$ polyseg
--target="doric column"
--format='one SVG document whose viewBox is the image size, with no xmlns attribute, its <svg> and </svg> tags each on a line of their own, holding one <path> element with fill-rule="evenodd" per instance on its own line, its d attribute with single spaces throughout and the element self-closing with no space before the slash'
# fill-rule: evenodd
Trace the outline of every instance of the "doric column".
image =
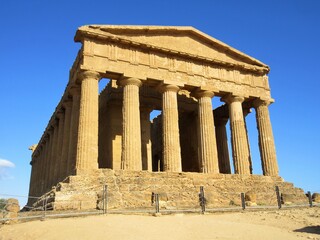
<svg viewBox="0 0 320 240">
<path fill-rule="evenodd" d="M 69 139 L 68 161 L 67 168 L 67 175 L 71 175 L 75 173 L 76 165 L 77 145 L 78 137 L 79 121 L 80 101 L 80 95 L 81 93 L 80 86 L 75 86 L 69 90 L 69 92 L 72 97 L 72 107 L 70 124 Z"/>
<path fill-rule="evenodd" d="M 43 148 L 42 153 L 43 151 L 42 156 L 41 172 L 40 175 L 41 181 L 40 185 L 41 185 L 38 193 L 40 193 L 37 195 L 42 195 L 44 193 L 46 185 L 46 174 L 48 150 L 48 136 L 47 134 L 44 138 Z"/>
<path fill-rule="evenodd" d="M 35 196 L 39 196 L 41 193 L 41 191 L 43 183 L 43 168 L 45 153 L 45 140 L 41 142 L 40 150 L 39 163 L 39 170 L 37 174 L 37 182 L 38 180 L 37 189 L 35 191 Z"/>
<path fill-rule="evenodd" d="M 250 144 L 248 132 L 247 127 L 246 121 L 246 117 L 250 112 L 251 114 L 251 109 L 249 108 L 243 108 L 244 124 L 246 132 L 246 136 L 248 148 L 249 158 L 250 173 L 252 174 L 253 172 L 252 158 L 251 157 Z"/>
<path fill-rule="evenodd" d="M 256 112 L 256 117 L 257 125 L 259 136 L 259 146 L 262 163 L 263 174 L 269 176 L 278 176 L 278 167 L 275 148 L 274 139 L 270 119 L 269 112 L 268 108 L 269 102 L 260 100 L 261 99 L 257 99 L 253 101 Z"/>
<path fill-rule="evenodd" d="M 31 166 L 31 171 L 29 187 L 29 196 L 35 196 L 35 192 L 37 181 L 37 176 L 39 164 L 39 158 L 34 156 L 32 157 Z"/>
<path fill-rule="evenodd" d="M 179 91 L 179 87 L 172 85 L 163 85 L 161 89 L 162 93 L 162 124 L 163 132 L 162 130 L 163 140 L 163 170 L 169 172 L 182 172 L 181 158 L 180 141 L 179 137 L 178 113 L 177 92 Z"/>
<path fill-rule="evenodd" d="M 123 86 L 123 104 L 122 108 L 123 124 L 122 147 L 121 164 L 121 169 L 128 170 L 142 170 L 141 145 L 141 127 L 140 120 L 139 97 L 139 88 L 141 85 L 141 81 L 137 79 L 133 78 L 124 78 L 118 81 L 118 83 Z"/>
<path fill-rule="evenodd" d="M 67 175 L 68 174 L 67 170 L 68 166 L 68 155 L 69 149 L 70 131 L 71 113 L 72 109 L 72 105 L 71 101 L 64 101 L 62 105 L 64 108 L 64 123 L 63 138 L 62 151 L 61 158 L 60 171 L 59 169 L 60 175 L 60 179 L 58 180 L 63 180 Z"/>
<path fill-rule="evenodd" d="M 211 99 L 214 95 L 214 93 L 209 91 L 198 91 L 194 94 L 198 99 L 198 104 L 199 129 L 200 151 L 200 172 L 205 173 L 219 173 L 218 157 L 217 150 L 217 145 L 215 135 L 214 118 L 212 108 L 212 104 Z"/>
<path fill-rule="evenodd" d="M 141 108 L 140 106 L 141 112 L 140 116 L 141 118 L 141 144 L 142 164 L 142 170 L 146 170 L 152 172 L 152 160 L 151 139 L 151 130 L 150 113 L 152 109 L 152 108 L 143 107 Z"/>
<path fill-rule="evenodd" d="M 40 183 L 39 174 L 41 170 L 40 168 L 41 164 L 41 150 L 39 146 L 38 150 L 39 149 L 37 153 L 36 160 L 34 164 L 33 166 L 32 164 L 32 171 L 34 171 L 33 176 L 31 176 L 32 186 L 33 187 L 29 190 L 32 190 L 32 196 L 36 196 L 36 190 L 37 192 L 40 186 Z"/>
<path fill-rule="evenodd" d="M 37 174 L 38 162 L 39 161 L 38 157 L 33 156 L 32 158 L 31 165 L 31 173 L 29 187 L 29 196 L 34 196 L 34 194 L 36 187 L 35 185 L 37 184 L 36 176 Z"/>
<path fill-rule="evenodd" d="M 77 144 L 76 165 L 76 170 L 97 169 L 98 167 L 98 83 L 100 79 L 99 73 L 91 71 L 85 71 L 80 74 L 81 87 L 80 106 L 79 119 L 78 140 Z"/>
<path fill-rule="evenodd" d="M 61 159 L 62 153 L 63 140 L 64 136 L 63 137 L 64 129 L 64 120 L 65 122 L 64 116 L 65 116 L 63 112 L 59 112 L 57 115 L 57 117 L 59 120 L 59 124 L 57 141 L 56 154 L 55 168 L 54 175 L 54 180 L 57 184 L 61 178 L 60 166 L 62 163 Z"/>
<path fill-rule="evenodd" d="M 228 118 L 219 118 L 215 117 L 214 122 L 215 120 L 215 127 L 217 146 L 218 153 L 219 167 L 220 173 L 229 174 L 231 174 L 230 160 L 229 157 L 228 143 L 226 127 L 226 124 L 228 120 Z"/>
<path fill-rule="evenodd" d="M 50 185 L 50 175 L 52 160 L 51 155 L 52 157 L 53 143 L 53 129 L 51 126 L 48 130 L 48 143 L 46 155 L 46 166 L 45 170 L 46 174 L 45 179 L 44 191 L 46 192 L 49 189 Z"/>
<path fill-rule="evenodd" d="M 33 182 L 32 195 L 35 196 L 36 196 L 36 193 L 40 187 L 40 183 L 39 174 L 41 170 L 41 157 L 41 153 L 39 150 L 38 155 L 36 162 L 36 167 L 34 175 L 35 175 L 34 178 Z"/>
<path fill-rule="evenodd" d="M 55 169 L 57 158 L 56 159 L 57 153 L 57 149 L 58 135 L 59 127 L 57 119 L 55 119 L 53 125 L 53 139 L 51 155 L 50 159 L 51 159 L 50 167 L 49 182 L 49 188 L 50 190 L 52 186 L 55 185 L 54 177 L 55 173 Z"/>
<path fill-rule="evenodd" d="M 231 139 L 233 154 L 234 169 L 236 174 L 250 174 L 250 167 L 248 147 L 245 127 L 242 108 L 242 103 L 245 99 L 242 97 L 229 95 L 222 100 L 228 103 L 229 111 L 230 122 L 231 134 Z"/>
</svg>

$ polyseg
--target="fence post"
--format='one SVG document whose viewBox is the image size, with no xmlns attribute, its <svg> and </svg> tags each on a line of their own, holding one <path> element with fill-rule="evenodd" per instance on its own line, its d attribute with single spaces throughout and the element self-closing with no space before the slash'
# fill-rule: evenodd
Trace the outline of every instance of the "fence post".
<svg viewBox="0 0 320 240">
<path fill-rule="evenodd" d="M 42 207 L 43 211 L 43 221 L 45 218 L 45 202 L 43 198 L 42 202 L 43 208 Z"/>
<path fill-rule="evenodd" d="M 43 217 L 43 221 L 46 217 L 46 213 L 47 203 L 47 196 L 45 196 L 45 199 L 43 201 L 43 211 L 44 209 Z"/>
<path fill-rule="evenodd" d="M 245 193 L 241 193 L 240 195 L 241 199 L 242 210 L 245 210 L 246 209 L 245 200 Z"/>
<path fill-rule="evenodd" d="M 312 196 L 310 191 L 307 192 L 310 208 L 311 207 L 313 207 Z"/>
<path fill-rule="evenodd" d="M 159 201 L 159 194 L 157 193 L 154 194 L 155 205 L 155 209 L 156 213 L 159 213 L 160 212 Z"/>
<path fill-rule="evenodd" d="M 201 213 L 204 214 L 205 212 L 205 204 L 206 204 L 204 192 L 204 187 L 202 186 L 200 186 L 200 193 L 199 195 L 200 199 Z"/>
<path fill-rule="evenodd" d="M 103 214 L 105 214 L 105 185 L 103 185 L 103 189 L 101 198 L 103 206 L 102 205 Z"/>
<path fill-rule="evenodd" d="M 103 195 L 103 213 L 106 214 L 107 212 L 107 187 L 109 186 L 105 185 L 104 184 Z"/>
<path fill-rule="evenodd" d="M 280 210 L 282 206 L 281 199 L 280 191 L 278 186 L 275 186 L 275 188 L 277 199 L 278 207 Z"/>
</svg>

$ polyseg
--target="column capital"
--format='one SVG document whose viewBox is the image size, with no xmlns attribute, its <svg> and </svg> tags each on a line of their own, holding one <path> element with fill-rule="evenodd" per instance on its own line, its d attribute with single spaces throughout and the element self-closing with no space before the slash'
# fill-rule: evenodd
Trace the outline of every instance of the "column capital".
<svg viewBox="0 0 320 240">
<path fill-rule="evenodd" d="M 84 70 L 80 72 L 79 73 L 78 75 L 78 79 L 81 83 L 82 81 L 83 80 L 89 78 L 99 80 L 101 79 L 101 77 L 99 73 L 94 71 L 88 70 Z"/>
<path fill-rule="evenodd" d="M 52 121 L 51 126 L 54 128 L 56 128 L 58 124 L 58 119 L 56 114 L 55 113 L 54 119 Z"/>
<path fill-rule="evenodd" d="M 253 100 L 253 107 L 256 108 L 262 106 L 269 106 L 272 102 L 269 100 L 264 100 L 260 99 L 256 98 L 258 99 Z"/>
<path fill-rule="evenodd" d="M 49 139 L 51 137 L 53 133 L 53 129 L 54 129 L 52 125 L 50 125 L 47 130 L 47 135 L 48 133 Z"/>
<path fill-rule="evenodd" d="M 130 85 L 134 85 L 140 87 L 142 84 L 141 80 L 140 80 L 136 78 L 126 77 L 122 77 L 124 78 L 119 79 L 117 82 L 118 85 L 123 86 Z"/>
<path fill-rule="evenodd" d="M 224 117 L 216 117 L 214 118 L 215 126 L 225 126 L 227 123 L 229 119 L 230 118 Z"/>
<path fill-rule="evenodd" d="M 48 125 L 48 130 L 49 134 L 53 133 L 54 131 L 54 130 L 58 124 L 58 120 L 55 115 L 50 121 Z"/>
<path fill-rule="evenodd" d="M 229 104 L 233 102 L 238 102 L 242 103 L 243 102 L 245 98 L 244 97 L 230 94 L 227 95 L 221 98 L 221 101 L 225 102 Z"/>
<path fill-rule="evenodd" d="M 56 115 L 57 119 L 61 120 L 60 119 L 64 116 L 64 111 L 63 110 L 59 110 Z"/>
<path fill-rule="evenodd" d="M 81 89 L 79 85 L 74 85 L 76 86 L 72 86 L 69 90 L 70 91 L 68 91 L 71 96 L 78 95 L 80 95 L 81 91 Z"/>
<path fill-rule="evenodd" d="M 244 108 L 243 106 L 243 114 L 245 117 L 250 113 L 252 112 L 251 108 Z"/>
<path fill-rule="evenodd" d="M 66 102 L 65 100 L 62 104 L 62 106 L 64 109 L 72 107 L 72 101 L 68 100 Z"/>
<path fill-rule="evenodd" d="M 177 93 L 180 89 L 177 85 L 167 84 L 161 84 L 158 88 L 161 93 L 163 93 L 169 91 Z"/>
<path fill-rule="evenodd" d="M 43 136 L 43 141 L 42 139 L 41 144 L 43 144 L 47 143 L 48 139 L 49 139 L 49 135 L 48 131 L 46 131 Z"/>
<path fill-rule="evenodd" d="M 192 95 L 198 99 L 204 97 L 209 97 L 211 98 L 216 94 L 212 91 L 206 90 L 202 90 L 198 89 L 196 91 L 192 92 Z"/>
</svg>

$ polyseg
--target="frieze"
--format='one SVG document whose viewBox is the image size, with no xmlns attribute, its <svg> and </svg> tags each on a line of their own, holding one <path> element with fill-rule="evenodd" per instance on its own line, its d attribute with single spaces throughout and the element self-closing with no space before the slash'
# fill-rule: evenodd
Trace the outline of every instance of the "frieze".
<svg viewBox="0 0 320 240">
<path fill-rule="evenodd" d="M 178 72 L 192 76 L 198 76 L 203 77 L 206 79 L 218 79 L 224 82 L 233 82 L 237 84 L 241 84 L 256 87 L 260 87 L 269 90 L 267 76 L 254 76 L 250 71 L 242 72 L 238 69 L 226 68 L 213 64 L 204 63 L 200 61 L 191 61 L 192 59 L 177 58 L 156 52 L 149 51 L 147 52 L 140 49 L 130 48 L 123 46 L 118 46 L 114 44 L 106 44 L 102 45 L 95 43 L 93 51 L 95 55 L 94 57 L 99 57 L 106 58 L 114 62 L 119 61 L 128 62 L 133 65 L 143 65 L 153 69 L 163 69 L 169 72 Z M 82 53 L 88 57 L 93 55 L 88 56 L 86 50 Z M 92 41 L 88 44 L 92 45 Z M 108 50 L 104 50 L 105 47 Z M 89 50 L 92 46 L 88 48 Z"/>
</svg>

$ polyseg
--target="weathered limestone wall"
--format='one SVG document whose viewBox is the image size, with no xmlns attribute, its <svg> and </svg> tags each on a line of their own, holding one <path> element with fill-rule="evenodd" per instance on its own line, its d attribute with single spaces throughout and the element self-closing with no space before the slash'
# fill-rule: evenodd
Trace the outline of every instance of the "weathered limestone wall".
<svg viewBox="0 0 320 240">
<path fill-rule="evenodd" d="M 75 176 L 71 176 L 57 187 L 55 194 L 54 207 L 55 210 L 71 209 L 93 209 L 101 206 L 101 197 L 104 184 L 108 185 L 108 209 L 141 208 L 147 208 L 152 207 L 151 198 L 152 192 L 159 193 L 161 206 L 164 209 L 195 208 L 199 207 L 199 187 L 203 185 L 208 208 L 225 207 L 232 205 L 240 205 L 240 192 L 256 192 L 258 205 L 276 205 L 275 185 L 279 186 L 281 193 L 289 195 L 293 203 L 307 203 L 307 200 L 302 189 L 295 188 L 291 183 L 284 182 L 282 178 L 278 177 L 270 177 L 255 175 L 206 174 L 196 173 L 171 173 L 139 171 L 133 172 L 123 171 L 119 170 L 99 169 L 86 174 Z"/>
</svg>

